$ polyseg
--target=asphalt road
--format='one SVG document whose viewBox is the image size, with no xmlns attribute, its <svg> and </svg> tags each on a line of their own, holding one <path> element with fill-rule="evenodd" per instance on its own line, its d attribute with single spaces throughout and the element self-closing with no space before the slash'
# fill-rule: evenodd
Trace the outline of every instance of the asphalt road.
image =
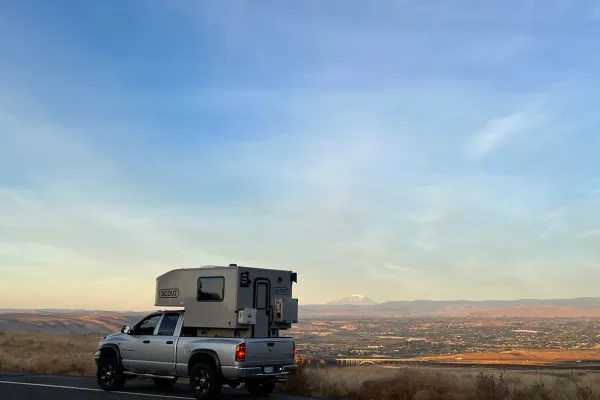
<svg viewBox="0 0 600 400">
<path fill-rule="evenodd" d="M 118 392 L 106 392 L 98 388 L 95 378 L 89 377 L 55 376 L 49 375 L 23 374 L 0 372 L 0 400 L 21 400 L 25 399 L 48 400 L 144 400 L 144 398 L 157 400 L 162 399 L 193 399 L 185 384 L 177 384 L 171 389 L 167 391 L 158 391 L 152 381 L 128 380 L 123 390 Z M 220 399 L 231 399 L 250 400 L 255 398 L 242 389 L 232 389 L 224 386 Z M 268 399 L 275 400 L 299 400 L 308 398 L 273 393 Z"/>
</svg>

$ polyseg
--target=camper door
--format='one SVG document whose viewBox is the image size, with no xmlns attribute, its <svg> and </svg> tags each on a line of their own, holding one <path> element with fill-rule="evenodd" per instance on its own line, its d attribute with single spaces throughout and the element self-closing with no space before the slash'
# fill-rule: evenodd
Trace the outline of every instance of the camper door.
<svg viewBox="0 0 600 400">
<path fill-rule="evenodd" d="M 271 321 L 271 306 L 270 308 L 271 301 L 270 296 L 271 288 L 270 281 L 265 278 L 256 278 L 254 281 L 254 306 L 257 310 L 256 323 L 253 328 L 254 332 L 253 337 L 269 337 Z"/>
</svg>

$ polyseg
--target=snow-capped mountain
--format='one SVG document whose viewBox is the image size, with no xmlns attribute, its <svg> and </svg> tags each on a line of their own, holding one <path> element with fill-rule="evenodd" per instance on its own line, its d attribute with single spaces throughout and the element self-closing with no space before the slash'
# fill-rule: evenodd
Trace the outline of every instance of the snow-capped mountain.
<svg viewBox="0 0 600 400">
<path fill-rule="evenodd" d="M 356 294 L 352 294 L 352 295 L 327 303 L 329 305 L 374 305 L 378 303 L 376 303 L 370 299 L 362 295 Z"/>
</svg>

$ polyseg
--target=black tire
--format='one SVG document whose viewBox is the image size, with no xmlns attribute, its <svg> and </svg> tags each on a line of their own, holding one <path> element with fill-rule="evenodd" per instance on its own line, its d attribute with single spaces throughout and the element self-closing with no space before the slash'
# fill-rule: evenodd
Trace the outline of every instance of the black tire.
<svg viewBox="0 0 600 400">
<path fill-rule="evenodd" d="M 107 391 L 117 391 L 123 389 L 127 378 L 124 376 L 122 368 L 117 359 L 114 357 L 108 357 L 101 360 L 98 365 L 96 374 L 97 382 L 101 389 Z"/>
<path fill-rule="evenodd" d="M 257 397 L 265 397 L 269 395 L 274 389 L 275 385 L 275 380 L 249 380 L 244 383 L 245 387 L 250 394 Z"/>
<path fill-rule="evenodd" d="M 172 388 L 172 386 L 176 383 L 178 379 L 176 378 L 153 378 L 153 380 L 158 389 L 165 390 Z"/>
<path fill-rule="evenodd" d="M 202 361 L 200 361 L 191 368 L 189 375 L 189 379 L 190 389 L 192 393 L 197 400 L 211 400 L 219 398 L 220 393 L 222 389 L 223 383 L 221 378 L 213 364 Z"/>
<path fill-rule="evenodd" d="M 240 385 L 241 381 L 239 380 L 231 380 L 227 382 L 228 386 L 235 389 L 236 388 Z"/>
</svg>

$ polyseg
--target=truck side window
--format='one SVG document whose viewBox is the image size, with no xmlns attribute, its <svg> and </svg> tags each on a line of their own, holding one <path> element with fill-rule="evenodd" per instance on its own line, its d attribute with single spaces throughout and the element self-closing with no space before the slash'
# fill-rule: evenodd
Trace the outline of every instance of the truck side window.
<svg viewBox="0 0 600 400">
<path fill-rule="evenodd" d="M 224 297 L 224 277 L 199 277 L 197 283 L 197 301 L 201 302 L 206 301 L 223 301 Z"/>
<path fill-rule="evenodd" d="M 137 325 L 133 329 L 132 335 L 153 335 L 156 326 L 161 316 L 159 313 L 158 315 L 154 315 L 147 318 L 142 321 Z"/>
<path fill-rule="evenodd" d="M 166 313 L 163 318 L 160 324 L 157 334 L 159 336 L 174 336 L 177 323 L 179 319 L 179 313 Z"/>
</svg>

